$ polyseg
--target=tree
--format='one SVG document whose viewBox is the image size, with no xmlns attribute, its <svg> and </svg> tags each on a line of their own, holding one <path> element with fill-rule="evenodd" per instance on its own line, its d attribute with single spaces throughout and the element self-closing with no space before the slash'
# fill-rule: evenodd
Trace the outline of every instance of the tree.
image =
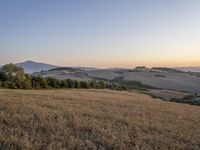
<svg viewBox="0 0 200 150">
<path fill-rule="evenodd" d="M 76 80 L 74 81 L 75 85 L 75 88 L 80 88 L 81 86 L 80 81 Z"/>
<path fill-rule="evenodd" d="M 90 88 L 90 84 L 86 81 L 80 81 L 80 84 L 81 88 L 85 88 L 86 89 Z"/>
<path fill-rule="evenodd" d="M 41 88 L 39 83 L 35 80 L 34 79 L 33 77 L 31 84 L 32 84 L 32 88 L 36 89 L 40 89 Z"/>
<path fill-rule="evenodd" d="M 61 80 L 60 83 L 60 88 L 69 88 L 68 82 L 65 80 Z"/>
<path fill-rule="evenodd" d="M 22 88 L 25 89 L 31 89 L 32 87 L 32 76 L 28 74 L 25 74 L 26 79 L 25 79 L 23 83 L 22 81 Z"/>
<path fill-rule="evenodd" d="M 116 84 L 112 84 L 111 87 L 112 90 L 116 90 L 117 89 L 117 85 Z"/>
<path fill-rule="evenodd" d="M 90 88 L 96 89 L 94 88 L 96 88 L 96 84 L 97 84 L 95 80 L 93 80 L 89 82 L 90 86 Z"/>
<path fill-rule="evenodd" d="M 75 82 L 73 80 L 69 79 L 67 79 L 67 82 L 69 86 L 69 88 L 75 88 Z"/>
<path fill-rule="evenodd" d="M 97 83 L 99 88 L 102 89 L 106 88 L 106 82 L 104 81 L 98 81 Z"/>
<path fill-rule="evenodd" d="M 0 81 L 0 88 L 2 88 L 3 83 L 4 82 Z"/>
<path fill-rule="evenodd" d="M 32 77 L 32 84 L 33 88 L 48 88 L 47 80 L 44 78 L 40 76 L 35 76 L 37 77 Z"/>
<path fill-rule="evenodd" d="M 21 82 L 21 81 L 25 80 L 25 76 L 23 68 L 19 67 L 18 67 L 15 65 L 11 63 L 9 64 L 8 64 L 2 67 L 1 71 L 3 75 L 0 76 L 3 76 L 5 82 L 6 81 L 13 81 L 17 80 Z"/>
<path fill-rule="evenodd" d="M 22 89 L 31 89 L 32 87 L 32 82 L 29 80 L 24 80 L 26 81 L 22 82 Z"/>
<path fill-rule="evenodd" d="M 7 88 L 22 88 L 22 84 L 25 80 L 26 79 L 23 68 L 19 67 L 18 67 L 15 65 L 11 63 L 9 64 L 8 64 L 2 67 L 0 73 L 0 80 L 5 83 L 2 85 Z"/>
<path fill-rule="evenodd" d="M 17 87 L 15 83 L 10 81 L 5 81 L 4 83 L 3 81 L 3 86 L 4 88 L 17 89 Z"/>
<path fill-rule="evenodd" d="M 0 81 L 4 82 L 5 81 L 7 80 L 6 76 L 1 70 L 0 73 Z"/>
<path fill-rule="evenodd" d="M 51 77 L 47 77 L 46 79 L 47 83 L 48 86 L 54 88 L 59 88 L 60 86 L 59 80 L 58 80 L 55 78 Z"/>
</svg>

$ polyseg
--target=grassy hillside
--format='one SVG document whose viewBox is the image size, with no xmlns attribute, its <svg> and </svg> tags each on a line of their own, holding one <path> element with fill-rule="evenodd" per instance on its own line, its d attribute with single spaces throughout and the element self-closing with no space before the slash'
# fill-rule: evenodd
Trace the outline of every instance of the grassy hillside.
<svg viewBox="0 0 200 150">
<path fill-rule="evenodd" d="M 56 69 L 55 69 L 47 71 L 34 74 L 35 75 L 41 75 L 45 77 L 49 76 L 54 77 L 61 80 L 66 79 L 81 80 L 85 81 L 90 80 L 101 80 L 114 81 L 120 84 L 130 88 L 137 89 L 149 89 L 155 88 L 169 90 L 182 91 L 192 93 L 200 93 L 200 74 L 198 73 L 188 73 L 173 69 L 174 68 L 154 68 L 154 70 L 151 70 L 147 68 L 143 70 L 139 69 L 128 70 L 124 69 L 107 69 L 87 70 L 83 70 L 75 68 L 60 68 Z"/>
<path fill-rule="evenodd" d="M 0 90 L 0 149 L 76 149 L 164 149 L 200 149 L 200 107 L 183 104 L 173 103 L 161 101 L 139 93 L 133 93 L 104 90 L 23 90 Z"/>
</svg>

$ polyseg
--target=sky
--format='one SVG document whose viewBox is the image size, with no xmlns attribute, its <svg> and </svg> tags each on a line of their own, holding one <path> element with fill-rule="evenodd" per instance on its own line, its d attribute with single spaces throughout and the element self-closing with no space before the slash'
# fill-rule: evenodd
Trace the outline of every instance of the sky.
<svg viewBox="0 0 200 150">
<path fill-rule="evenodd" d="M 150 66 L 200 66 L 200 0 L 0 0 L 0 64 L 5 64 L 11 62 L 15 63 L 30 60 L 65 66 L 79 66 L 102 67 L 121 67 Z"/>
</svg>

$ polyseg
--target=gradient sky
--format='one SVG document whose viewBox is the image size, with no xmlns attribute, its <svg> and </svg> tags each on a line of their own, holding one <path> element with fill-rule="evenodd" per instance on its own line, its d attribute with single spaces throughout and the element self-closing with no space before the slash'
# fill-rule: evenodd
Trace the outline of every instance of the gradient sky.
<svg viewBox="0 0 200 150">
<path fill-rule="evenodd" d="M 18 62 L 26 60 L 32 60 L 66 66 L 85 66 L 108 67 L 132 67 L 140 65 L 153 66 L 200 66 L 200 0 L 0 0 L 0 64 L 12 62 Z"/>
</svg>

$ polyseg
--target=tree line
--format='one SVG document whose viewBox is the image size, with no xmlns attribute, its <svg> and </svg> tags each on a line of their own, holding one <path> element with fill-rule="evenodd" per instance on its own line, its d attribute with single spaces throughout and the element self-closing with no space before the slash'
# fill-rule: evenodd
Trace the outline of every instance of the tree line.
<svg viewBox="0 0 200 150">
<path fill-rule="evenodd" d="M 0 88 L 17 89 L 41 89 L 60 88 L 68 88 L 87 89 L 103 89 L 122 90 L 126 90 L 126 88 L 122 86 L 112 83 L 107 82 L 102 80 L 100 81 L 93 80 L 89 81 L 83 81 L 68 79 L 63 80 L 59 80 L 55 78 L 51 77 L 33 76 L 29 74 L 25 74 L 24 71 L 24 69 L 15 65 L 11 63 L 4 66 L 0 69 Z"/>
</svg>

